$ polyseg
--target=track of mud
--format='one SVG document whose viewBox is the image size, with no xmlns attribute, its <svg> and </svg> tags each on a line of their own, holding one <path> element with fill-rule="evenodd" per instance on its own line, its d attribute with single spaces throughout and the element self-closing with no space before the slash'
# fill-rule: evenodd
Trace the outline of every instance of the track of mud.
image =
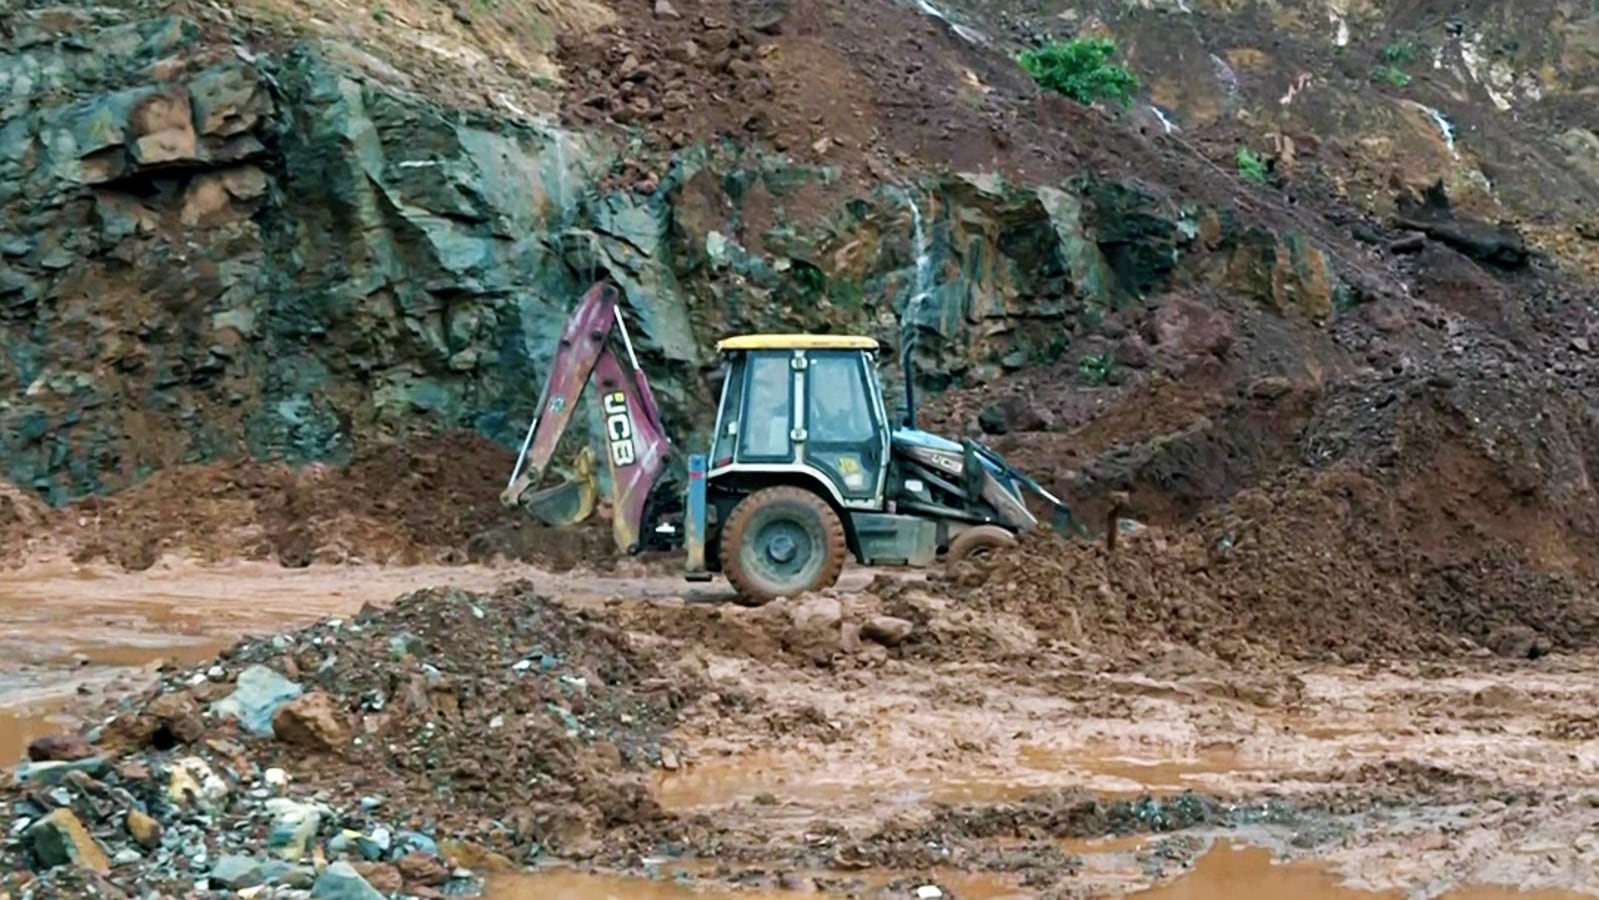
<svg viewBox="0 0 1599 900">
<path fill-rule="evenodd" d="M 1240 877 L 1256 897 L 1292 886 L 1310 896 L 1508 897 L 1509 886 L 1598 892 L 1599 845 L 1588 834 L 1599 821 L 1595 657 L 1554 652 L 1532 661 L 1469 653 L 1425 661 L 1337 665 L 1261 655 L 1245 667 L 1183 644 L 1146 640 L 1132 657 L 1104 642 L 1059 640 L 1022 616 L 966 606 L 939 586 L 856 574 L 835 594 L 745 610 L 712 591 L 685 597 L 679 580 L 543 574 L 536 570 L 312 568 L 280 580 L 257 568 L 119 574 L 101 568 L 13 583 L 8 603 L 19 610 L 58 590 L 50 619 L 37 616 L 10 639 L 37 648 L 28 676 L 38 688 L 95 684 L 75 706 L 102 752 L 117 760 L 120 781 L 70 802 L 109 855 L 131 847 L 107 796 L 147 797 L 179 760 L 193 756 L 243 778 L 221 816 L 240 828 L 212 835 L 172 817 L 167 827 L 218 854 L 250 852 L 260 772 L 277 765 L 292 775 L 286 798 L 325 797 L 339 812 L 316 840 L 383 827 L 454 843 L 457 862 L 488 876 L 489 896 L 665 897 L 679 890 L 639 878 L 651 873 L 722 896 L 756 896 L 808 887 L 849 896 L 935 884 L 957 897 L 1096 897 L 1169 881 L 1171 897 L 1200 896 L 1215 879 Z M 320 697 L 263 739 L 202 710 L 231 694 L 246 670 L 263 664 Z M 169 847 L 112 868 L 104 881 L 131 886 L 175 883 Z M 116 648 L 107 629 L 76 642 L 62 633 L 72 608 L 131 637 Z M 206 628 L 174 627 L 169 593 L 179 584 Z M 6 790 L 15 814 L 56 802 L 26 784 Z M 1231 841 L 1304 862 L 1284 870 L 1224 848 Z M 275 601 L 232 610 L 228 600 L 255 584 L 270 585 Z M 559 859 L 578 869 L 515 877 L 507 866 Z M 310 627 L 214 649 L 232 634 L 273 630 L 318 618 Z M 42 719 L 47 702 L 25 717 L 31 738 L 73 720 Z M 401 585 L 432 588 L 390 606 L 381 596 Z M 371 879 L 420 867 L 362 862 Z M 146 799 L 152 816 L 180 816 L 167 800 Z M 12 862 L 32 866 L 25 841 L 11 843 Z M 918 621 L 896 619 L 910 599 L 923 611 Z M 511 580 L 495 594 L 467 594 L 443 584 L 489 589 Z M 532 775 L 530 794 L 505 791 Z M 190 631 L 162 642 L 137 635 Z"/>
</svg>

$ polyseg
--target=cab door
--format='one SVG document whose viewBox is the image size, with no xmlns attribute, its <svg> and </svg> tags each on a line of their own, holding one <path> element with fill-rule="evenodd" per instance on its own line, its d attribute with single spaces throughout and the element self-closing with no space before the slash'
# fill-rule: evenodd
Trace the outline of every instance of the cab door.
<svg viewBox="0 0 1599 900">
<path fill-rule="evenodd" d="M 848 505 L 875 508 L 880 502 L 887 457 L 887 433 L 879 404 L 871 395 L 867 356 L 857 351 L 810 351 L 804 354 L 804 461 L 836 486 Z"/>
<path fill-rule="evenodd" d="M 741 404 L 741 412 L 736 420 L 737 460 L 740 464 L 767 467 L 795 462 L 794 439 L 799 433 L 794 413 L 801 380 L 790 351 L 756 351 L 747 354 L 742 363 L 743 396 L 733 398 L 733 402 Z"/>
</svg>

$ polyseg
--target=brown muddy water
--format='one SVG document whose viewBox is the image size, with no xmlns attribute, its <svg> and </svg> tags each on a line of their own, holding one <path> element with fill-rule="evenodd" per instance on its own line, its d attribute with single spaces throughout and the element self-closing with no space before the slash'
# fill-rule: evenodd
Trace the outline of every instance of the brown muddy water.
<svg viewBox="0 0 1599 900">
<path fill-rule="evenodd" d="M 1325 865 L 1309 860 L 1278 861 L 1268 849 L 1238 844 L 1220 844 L 1201 856 L 1189 872 L 1155 887 L 1128 892 L 1124 896 L 1141 900 L 1406 900 L 1405 891 L 1371 891 L 1350 887 Z M 556 871 L 496 877 L 488 883 L 487 900 L 778 900 L 795 896 L 795 891 L 730 890 L 692 886 L 664 878 L 659 879 Z M 1038 895 L 1002 876 L 961 873 L 940 873 L 937 887 L 960 900 L 1024 900 Z M 1595 895 L 1559 890 L 1524 891 L 1507 887 L 1476 887 L 1451 890 L 1435 896 L 1436 900 L 1592 900 Z M 890 880 L 887 875 L 853 872 L 875 890 Z"/>
</svg>

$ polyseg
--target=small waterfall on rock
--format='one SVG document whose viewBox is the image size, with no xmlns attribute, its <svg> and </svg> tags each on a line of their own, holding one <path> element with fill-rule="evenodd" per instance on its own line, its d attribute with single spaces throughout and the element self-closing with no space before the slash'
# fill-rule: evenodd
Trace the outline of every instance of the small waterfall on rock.
<svg viewBox="0 0 1599 900">
<path fill-rule="evenodd" d="M 915 272 L 914 291 L 902 315 L 901 328 L 904 353 L 907 357 L 914 347 L 920 326 L 920 316 L 923 305 L 931 288 L 931 255 L 921 210 L 915 199 L 908 193 L 904 193 L 903 198 L 911 213 L 915 256 Z"/>
<path fill-rule="evenodd" d="M 1430 117 L 1437 127 L 1452 158 L 1459 159 L 1455 140 L 1456 136 L 1454 125 L 1442 112 L 1428 105 L 1413 101 L 1406 101 Z"/>
<path fill-rule="evenodd" d="M 961 38 L 973 44 L 982 44 L 987 42 L 987 38 L 979 31 L 955 21 L 946 13 L 928 0 L 916 0 L 918 7 L 923 14 L 940 21 L 947 25 Z"/>
<path fill-rule="evenodd" d="M 915 272 L 914 291 L 902 315 L 901 324 L 901 366 L 906 378 L 907 405 L 914 404 L 914 393 L 912 359 L 920 333 L 922 308 L 932 288 L 932 263 L 930 243 L 926 232 L 921 208 L 911 193 L 902 191 L 901 196 L 911 213 L 915 258 Z"/>
<path fill-rule="evenodd" d="M 1215 54 L 1210 54 L 1209 58 L 1216 78 L 1225 87 L 1229 104 L 1237 104 L 1240 99 L 1240 85 L 1237 73 L 1226 60 Z"/>
<path fill-rule="evenodd" d="M 559 128 L 552 130 L 554 145 L 554 161 L 555 171 L 554 198 L 561 225 L 566 224 L 573 212 L 574 203 L 573 188 L 567 155 L 567 133 Z"/>
<path fill-rule="evenodd" d="M 1166 134 L 1170 134 L 1176 131 L 1180 130 L 1168 115 L 1158 106 L 1150 103 L 1149 108 L 1161 123 Z"/>
</svg>

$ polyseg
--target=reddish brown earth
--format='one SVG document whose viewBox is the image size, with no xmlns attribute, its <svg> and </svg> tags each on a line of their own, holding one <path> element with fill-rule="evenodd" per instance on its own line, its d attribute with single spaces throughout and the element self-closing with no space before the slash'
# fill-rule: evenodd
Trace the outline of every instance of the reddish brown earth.
<svg viewBox="0 0 1599 900">
<path fill-rule="evenodd" d="M 348 465 L 297 467 L 248 461 L 164 468 L 136 487 L 105 498 L 87 498 L 55 512 L 19 496 L 0 495 L 0 528 L 8 528 L 14 546 L 31 546 L 31 554 L 18 553 L 11 561 L 19 564 L 29 555 L 67 554 L 79 562 L 105 560 L 132 571 L 148 568 L 167 552 L 208 560 L 273 560 L 292 568 L 318 562 L 455 563 L 503 558 L 538 562 L 558 569 L 609 564 L 615 552 L 608 523 L 600 522 L 561 532 L 545 528 L 501 507 L 498 499 L 516 456 L 472 433 L 454 432 L 401 445 L 375 445 L 359 451 Z"/>
<path fill-rule="evenodd" d="M 1057 183 L 1089 172 L 1153 189 L 1176 203 L 1240 211 L 1247 221 L 1314 236 L 1360 290 L 1387 295 L 1397 289 L 1392 273 L 1373 263 L 1347 232 L 1302 206 L 1311 196 L 1327 211 L 1344 208 L 1333 193 L 1306 187 L 1307 197 L 1287 197 L 1251 185 L 1141 117 L 1118 117 L 1039 89 L 1009 57 L 972 45 L 910 3 L 770 0 L 684 0 L 670 16 L 652 15 L 653 0 L 625 0 L 616 23 L 565 37 L 558 56 L 567 77 L 562 112 L 572 125 L 638 128 L 653 153 L 633 161 L 623 176 L 646 184 L 661 173 L 661 157 L 672 149 L 725 136 L 774 147 L 798 160 L 837 166 L 843 175 L 829 196 L 789 201 L 829 213 L 857 193 L 922 172 L 992 172 L 1026 183 Z M 805 222 L 806 208 L 789 208 L 789 219 Z"/>
<path fill-rule="evenodd" d="M 647 183 L 669 148 L 729 133 L 842 167 L 847 190 L 950 164 L 1050 182 L 1093 169 L 1317 239 L 1358 286 L 1361 305 L 1321 323 L 1194 290 L 1118 312 L 1066 360 L 930 399 L 922 424 L 952 434 L 976 433 L 1071 501 L 1090 533 L 1080 540 L 1036 535 L 994 560 L 927 578 L 885 578 L 747 611 L 671 580 L 620 577 L 600 590 L 553 576 L 479 595 L 435 589 L 271 639 L 249 639 L 192 668 L 165 668 L 159 686 L 80 711 L 120 715 L 96 746 L 117 758 L 116 781 L 72 780 L 71 804 L 106 845 L 126 847 L 119 790 L 134 791 L 176 828 L 185 815 L 160 803 L 176 759 L 192 752 L 224 770 L 242 795 L 275 763 L 294 774 L 290 796 L 333 798 L 343 827 L 425 827 L 461 844 L 444 859 L 483 871 L 548 854 L 634 872 L 654 853 L 709 859 L 716 884 L 909 894 L 915 885 L 983 871 L 1028 896 L 1090 896 L 1177 874 L 1219 834 L 1241 835 L 1288 855 L 1321 857 L 1373 887 L 1482 884 L 1597 890 L 1594 646 L 1599 639 L 1599 528 L 1591 479 L 1599 438 L 1586 398 L 1594 383 L 1592 290 L 1541 263 L 1511 272 L 1471 258 L 1419 212 L 1405 222 L 1362 223 L 1311 173 L 1286 193 L 1249 185 L 1176 139 L 1039 92 L 1003 59 L 972 49 L 907 3 L 673 1 L 675 16 L 655 16 L 653 0 L 621 0 L 615 24 L 568 28 L 551 54 L 564 66 L 567 122 L 642 127 L 650 147 L 622 176 Z M 288 567 L 518 558 L 560 569 L 614 564 L 606 523 L 568 533 L 536 528 L 497 505 L 511 455 L 475 437 L 453 434 L 409 445 L 365 448 L 347 466 L 298 469 L 248 462 L 167 469 L 133 490 L 51 511 L 13 491 L 0 492 L 0 526 L 14 561 L 41 554 L 149 571 L 167 554 L 266 560 Z M 252 737 L 197 714 L 258 662 L 319 692 L 286 714 L 281 740 Z M 123 886 L 193 884 L 188 864 L 141 856 Z M 194 840 L 258 840 L 262 821 L 243 800 L 227 824 Z M 1131 834 L 1149 837 L 1134 850 L 1088 851 L 1073 840 Z M 437 873 L 414 861 L 388 875 L 427 890 Z M 1084 376 L 1081 357 L 1106 353 L 1119 364 L 1104 380 Z M 5 800 L 52 807 L 50 792 L 9 785 Z M 51 603 L 117 617 L 64 587 Z M 1224 122 L 1205 141 L 1222 158 L 1238 133 Z M 35 674 L 72 684 L 67 664 L 52 658 Z M 14 874 L 32 864 L 9 844 Z"/>
<path fill-rule="evenodd" d="M 927 882 L 1000 896 L 1105 896 L 1178 875 L 1216 840 L 1246 841 L 1290 857 L 1314 858 L 1369 887 L 1508 885 L 1592 890 L 1595 772 L 1584 743 L 1593 733 L 1592 655 L 1403 661 L 1403 642 L 1372 638 L 1393 653 L 1355 666 L 1299 661 L 1277 644 L 1221 629 L 1220 645 L 1185 636 L 1141 604 L 1128 614 L 1089 602 L 1070 606 L 996 588 L 983 599 L 889 579 L 753 610 L 720 603 L 596 599 L 577 581 L 538 579 L 570 599 L 550 602 L 527 580 L 484 594 L 438 587 L 235 645 L 193 667 L 163 667 L 156 685 L 130 696 L 80 705 L 89 725 L 112 719 L 105 728 L 33 743 L 33 755 L 64 759 L 88 746 L 116 763 L 104 775 L 68 778 L 64 794 L 18 784 L 0 787 L 9 809 L 53 808 L 60 797 L 110 851 L 133 848 L 122 806 L 132 796 L 185 847 L 258 854 L 266 837 L 262 796 L 321 800 L 332 810 L 316 842 L 337 860 L 341 831 L 421 829 L 438 842 L 444 863 L 494 875 L 533 855 L 634 872 L 659 866 L 723 891 L 818 888 L 843 895 L 887 887 L 896 898 Z M 205 710 L 259 664 L 299 682 L 308 693 L 274 715 L 275 737 L 258 737 Z M 203 759 L 231 793 L 217 829 L 205 827 L 167 790 L 173 768 Z M 193 883 L 205 865 L 146 851 L 103 883 L 135 893 Z M 389 862 L 407 894 L 425 897 L 439 868 Z M 7 887 L 27 883 L 34 863 L 9 844 Z M 626 882 L 600 882 L 576 896 L 635 896 Z M 1421 623 L 1413 633 L 1451 637 L 1453 625 Z M 60 890 L 74 873 L 54 868 L 44 884 Z M 288 773 L 287 785 L 261 786 L 271 766 Z M 667 586 L 656 578 L 635 580 L 641 592 Z"/>
</svg>

